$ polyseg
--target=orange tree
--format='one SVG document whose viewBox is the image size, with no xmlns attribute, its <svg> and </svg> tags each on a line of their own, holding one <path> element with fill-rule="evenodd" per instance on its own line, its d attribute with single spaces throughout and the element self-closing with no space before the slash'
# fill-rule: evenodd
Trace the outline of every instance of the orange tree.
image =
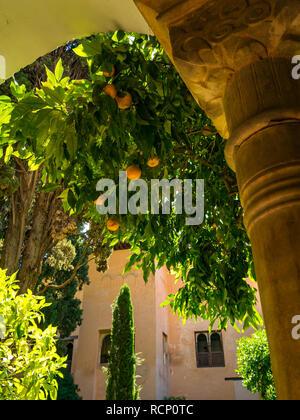
<svg viewBox="0 0 300 420">
<path fill-rule="evenodd" d="M 200 316 L 213 322 L 219 319 L 221 328 L 226 328 L 229 321 L 234 325 L 236 320 L 243 321 L 245 328 L 260 322 L 255 308 L 255 290 L 244 280 L 251 272 L 254 277 L 250 245 L 242 221 L 242 214 L 235 177 L 224 161 L 224 141 L 216 132 L 210 121 L 195 102 L 155 38 L 118 31 L 114 34 L 93 36 L 80 42 L 74 51 L 88 67 L 89 75 L 79 80 L 69 80 L 60 59 L 53 70 L 46 69 L 47 79 L 37 88 L 28 90 L 22 85 L 11 84 L 12 95 L 1 96 L 0 137 L 2 148 L 0 172 L 10 171 L 11 175 L 0 184 L 2 195 L 10 198 L 10 214 L 3 245 L 1 264 L 11 272 L 20 267 L 19 277 L 23 288 L 34 288 L 40 272 L 40 261 L 56 241 L 48 241 L 55 230 L 52 203 L 61 203 L 63 214 L 91 224 L 90 237 L 93 242 L 110 249 L 119 242 L 130 242 L 132 254 L 125 270 L 134 266 L 143 269 L 145 282 L 156 268 L 165 265 L 181 277 L 183 284 L 176 295 L 169 297 L 168 303 L 180 317 Z M 154 215 L 150 214 L 102 216 L 97 212 L 94 202 L 99 197 L 95 186 L 102 177 L 114 180 L 118 188 L 119 171 L 135 167 L 134 173 L 148 182 L 154 179 L 205 179 L 205 220 L 201 226 L 186 226 L 184 214 Z M 39 185 L 39 195 L 32 194 L 29 187 L 34 183 Z M 30 212 L 33 216 L 28 230 L 24 219 Z M 107 229 L 108 221 L 114 225 L 112 230 Z"/>
<path fill-rule="evenodd" d="M 243 386 L 253 393 L 260 393 L 262 400 L 276 400 L 276 393 L 272 371 L 269 347 L 265 330 L 259 330 L 250 337 L 244 337 L 238 340 L 237 355 L 237 360 L 238 368 L 236 371 L 243 381 Z"/>
</svg>

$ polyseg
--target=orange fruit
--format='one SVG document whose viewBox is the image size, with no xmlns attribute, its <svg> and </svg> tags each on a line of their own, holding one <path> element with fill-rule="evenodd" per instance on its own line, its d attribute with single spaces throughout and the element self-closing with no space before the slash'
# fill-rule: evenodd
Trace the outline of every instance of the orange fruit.
<svg viewBox="0 0 300 420">
<path fill-rule="evenodd" d="M 214 223 L 212 227 L 215 229 L 217 228 L 217 225 L 215 224 Z"/>
<path fill-rule="evenodd" d="M 113 84 L 108 84 L 104 89 L 104 93 L 109 96 L 111 96 L 114 100 L 117 96 L 117 90 Z"/>
<path fill-rule="evenodd" d="M 149 159 L 147 163 L 148 166 L 152 168 L 158 166 L 160 162 L 157 156 L 154 157 Z"/>
<path fill-rule="evenodd" d="M 113 77 L 115 73 L 115 68 L 113 65 L 111 73 L 105 72 L 103 73 L 105 77 Z"/>
<path fill-rule="evenodd" d="M 136 166 L 129 166 L 127 170 L 127 175 L 128 179 L 133 180 L 139 179 L 141 176 L 142 172 L 140 168 Z"/>
<path fill-rule="evenodd" d="M 118 96 L 115 98 L 118 104 L 118 107 L 121 109 L 127 109 L 131 107 L 132 103 L 133 102 L 132 97 L 130 93 L 126 92 L 126 95 L 123 97 L 118 97 Z"/>
<path fill-rule="evenodd" d="M 110 219 L 108 220 L 106 225 L 108 230 L 113 231 L 119 230 L 118 229 L 120 225 L 120 223 L 115 219 Z"/>
</svg>

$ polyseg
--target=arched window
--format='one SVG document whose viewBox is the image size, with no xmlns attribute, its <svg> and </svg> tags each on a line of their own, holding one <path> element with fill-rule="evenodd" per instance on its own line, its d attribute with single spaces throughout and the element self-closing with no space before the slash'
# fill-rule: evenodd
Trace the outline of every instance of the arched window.
<svg viewBox="0 0 300 420">
<path fill-rule="evenodd" d="M 223 353 L 222 338 L 221 333 L 217 332 L 211 332 L 213 333 L 205 332 L 196 333 L 196 354 L 197 366 L 198 368 L 217 367 L 225 367 L 224 351 Z"/>
<path fill-rule="evenodd" d="M 208 345 L 207 338 L 205 334 L 199 334 L 197 338 L 197 347 L 198 353 L 207 353 L 208 351 Z"/>
<path fill-rule="evenodd" d="M 213 333 L 211 336 L 210 341 L 211 339 L 211 351 L 212 353 L 221 352 L 223 351 L 222 346 L 220 334 L 216 333 Z"/>
<path fill-rule="evenodd" d="M 101 351 L 100 362 L 101 364 L 105 364 L 108 363 L 109 359 L 109 353 L 111 346 L 111 337 L 109 333 L 108 335 L 104 336 L 103 341 L 102 339 Z"/>
<path fill-rule="evenodd" d="M 73 346 L 73 341 L 69 341 L 67 345 L 67 359 L 66 363 L 67 365 L 67 369 L 68 369 L 70 373 L 71 371 L 73 355 L 73 350 L 74 344 Z"/>
</svg>

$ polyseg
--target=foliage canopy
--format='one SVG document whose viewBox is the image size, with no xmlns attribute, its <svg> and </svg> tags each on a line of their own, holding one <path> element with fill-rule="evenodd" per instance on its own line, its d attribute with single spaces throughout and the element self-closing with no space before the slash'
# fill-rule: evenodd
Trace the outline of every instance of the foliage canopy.
<svg viewBox="0 0 300 420">
<path fill-rule="evenodd" d="M 156 269 L 164 265 L 176 272 L 184 283 L 175 296 L 170 296 L 167 303 L 183 318 L 199 316 L 214 323 L 218 319 L 221 328 L 226 328 L 229 321 L 234 325 L 236 320 L 244 321 L 244 328 L 257 325 L 261 322 L 255 309 L 256 291 L 244 279 L 250 274 L 254 276 L 251 249 L 242 221 L 243 216 L 234 175 L 224 161 L 224 140 L 216 132 L 210 121 L 199 108 L 155 38 L 118 31 L 114 34 L 98 35 L 82 41 L 73 51 L 88 65 L 89 77 L 79 80 L 72 80 L 64 76 L 64 68 L 61 59 L 53 70 L 46 69 L 47 79 L 39 88 L 27 92 L 25 86 L 11 83 L 11 91 L 15 98 L 0 96 L 0 134 L 3 168 L 12 167 L 14 157 L 27 160 L 30 170 L 42 169 L 41 181 L 45 192 L 59 191 L 64 210 L 98 226 L 105 225 L 108 217 L 97 214 L 94 202 L 98 197 L 95 186 L 101 177 L 114 180 L 118 188 L 119 171 L 134 165 L 141 167 L 143 179 L 148 182 L 155 178 L 205 180 L 205 222 L 200 226 L 185 226 L 185 215 L 116 215 L 121 227 L 113 233 L 101 228 L 102 243 L 111 248 L 119 242 L 129 242 L 133 253 L 125 270 L 134 266 L 143 269 L 145 282 Z M 119 109 L 117 100 L 103 92 L 108 84 L 114 84 L 120 98 L 129 92 L 133 101 L 129 109 Z M 147 167 L 148 158 L 159 157 L 160 164 L 154 168 Z M 1 188 L 4 193 L 16 186 L 4 182 Z"/>
</svg>

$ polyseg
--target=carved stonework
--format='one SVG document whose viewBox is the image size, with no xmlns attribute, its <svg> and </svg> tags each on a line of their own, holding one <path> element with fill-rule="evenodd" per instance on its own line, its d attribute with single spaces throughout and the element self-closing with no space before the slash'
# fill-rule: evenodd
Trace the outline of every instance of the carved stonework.
<svg viewBox="0 0 300 420">
<path fill-rule="evenodd" d="M 181 75 L 201 107 L 206 111 L 224 137 L 228 137 L 229 133 L 224 114 L 223 97 L 226 86 L 231 77 L 242 68 L 251 63 L 269 57 L 286 57 L 290 60 L 295 55 L 300 53 L 300 0 L 210 0 L 160 1 L 142 0 L 141 3 L 145 3 L 159 13 L 155 20 L 164 31 L 168 31 L 170 44 L 174 61 Z"/>
</svg>

